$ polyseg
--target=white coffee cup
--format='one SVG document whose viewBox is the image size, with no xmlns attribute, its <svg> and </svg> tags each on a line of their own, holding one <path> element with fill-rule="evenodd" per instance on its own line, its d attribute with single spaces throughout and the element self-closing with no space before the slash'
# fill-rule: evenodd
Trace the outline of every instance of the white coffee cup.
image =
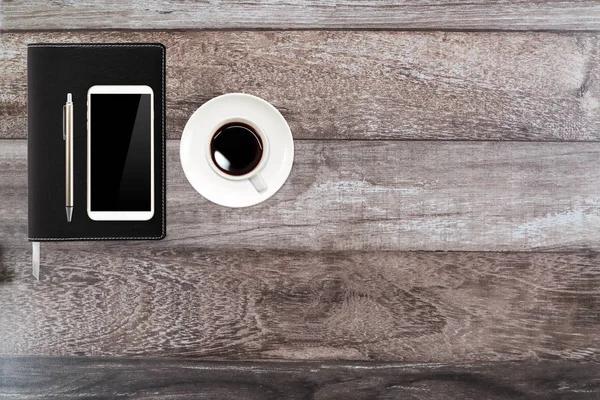
<svg viewBox="0 0 600 400">
<path fill-rule="evenodd" d="M 208 135 L 205 150 L 206 158 L 209 165 L 213 170 L 217 174 L 222 178 L 234 181 L 239 181 L 248 180 L 253 186 L 258 193 L 263 193 L 268 189 L 267 185 L 261 175 L 261 171 L 267 163 L 269 156 L 269 141 L 267 136 L 261 128 L 254 122 L 242 117 L 229 117 L 218 122 L 211 130 L 212 134 Z M 229 173 L 218 166 L 213 156 L 220 157 L 224 157 L 218 151 L 214 152 L 212 147 L 213 141 L 217 136 L 224 126 L 235 124 L 245 125 L 251 128 L 250 131 L 258 137 L 262 151 L 260 157 L 258 164 L 248 172 L 240 175 Z"/>
<path fill-rule="evenodd" d="M 180 144 L 180 153 L 181 165 L 185 176 L 195 190 L 205 198 L 213 203 L 232 208 L 253 206 L 266 200 L 278 192 L 290 175 L 294 158 L 294 144 L 291 130 L 285 119 L 275 107 L 265 100 L 252 95 L 240 93 L 229 93 L 214 98 L 206 102 L 191 115 L 183 131 Z M 213 138 L 225 125 L 233 120 L 249 127 L 262 142 L 261 158 L 248 156 L 249 163 L 239 162 L 231 162 L 232 169 L 222 164 L 226 169 L 239 175 L 223 172 L 215 163 L 212 157 L 211 146 Z M 219 149 L 220 144 L 240 143 L 246 140 L 225 140 L 215 144 L 215 149 Z M 242 135 L 242 139 L 248 139 L 252 149 L 256 150 L 256 142 Z M 232 134 L 219 137 L 225 139 L 236 136 Z M 242 146 L 237 149 L 246 148 Z"/>
</svg>

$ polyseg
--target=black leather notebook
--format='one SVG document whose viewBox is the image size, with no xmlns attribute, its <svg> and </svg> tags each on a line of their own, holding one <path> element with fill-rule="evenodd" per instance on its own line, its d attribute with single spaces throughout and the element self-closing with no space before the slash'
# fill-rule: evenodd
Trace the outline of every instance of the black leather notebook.
<svg viewBox="0 0 600 400">
<path fill-rule="evenodd" d="M 165 128 L 165 48 L 162 44 L 128 43 L 124 44 L 32 44 L 28 46 L 27 64 L 28 108 L 28 240 L 33 241 L 136 239 L 161 239 L 166 235 Z M 153 200 L 154 211 L 149 220 L 93 220 L 88 213 L 88 139 L 87 109 L 88 89 L 98 85 L 137 85 L 151 87 L 153 94 L 153 106 L 148 103 L 148 110 L 153 110 L 153 134 L 148 130 L 148 138 L 153 137 L 153 161 L 153 178 L 148 178 L 148 182 L 154 182 L 153 195 L 149 194 L 148 198 Z M 73 112 L 73 125 L 73 206 L 71 223 L 65 215 L 66 168 L 63 111 L 68 92 L 72 94 Z M 116 149 L 107 152 L 105 162 L 121 162 Z M 113 102 L 104 106 L 110 110 L 111 104 L 121 108 L 121 103 Z M 134 179 L 129 179 L 129 186 L 137 184 Z M 105 122 L 111 119 L 103 117 Z"/>
</svg>

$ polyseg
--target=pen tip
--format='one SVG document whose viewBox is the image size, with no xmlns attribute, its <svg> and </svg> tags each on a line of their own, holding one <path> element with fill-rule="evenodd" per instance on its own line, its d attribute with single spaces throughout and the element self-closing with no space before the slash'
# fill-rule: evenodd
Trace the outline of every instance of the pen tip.
<svg viewBox="0 0 600 400">
<path fill-rule="evenodd" d="M 66 209 L 66 214 L 68 222 L 71 222 L 72 218 L 73 208 L 72 206 L 67 206 Z"/>
<path fill-rule="evenodd" d="M 67 102 L 72 102 L 72 95 L 73 94 L 69 93 L 67 95 Z"/>
</svg>

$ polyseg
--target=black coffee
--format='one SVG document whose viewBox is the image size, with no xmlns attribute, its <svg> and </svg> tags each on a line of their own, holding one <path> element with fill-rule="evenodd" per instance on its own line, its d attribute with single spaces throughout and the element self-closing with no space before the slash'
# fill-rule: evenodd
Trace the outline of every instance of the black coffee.
<svg viewBox="0 0 600 400">
<path fill-rule="evenodd" d="M 211 141 L 211 153 L 212 159 L 215 164 L 220 170 L 227 174 L 238 176 L 251 172 L 259 163 L 261 159 L 263 151 L 263 147 L 262 142 L 259 136 L 252 127 L 242 123 L 234 122 L 225 125 L 218 129 Z"/>
</svg>

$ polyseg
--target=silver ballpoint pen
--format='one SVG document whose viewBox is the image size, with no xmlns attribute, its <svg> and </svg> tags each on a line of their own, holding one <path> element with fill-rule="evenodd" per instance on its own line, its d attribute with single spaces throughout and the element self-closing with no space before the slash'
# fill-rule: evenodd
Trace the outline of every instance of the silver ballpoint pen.
<svg viewBox="0 0 600 400">
<path fill-rule="evenodd" d="M 73 109 L 72 94 L 68 92 L 66 103 L 63 108 L 63 137 L 65 141 L 65 184 L 66 214 L 68 222 L 71 222 L 74 204 L 73 185 Z"/>
</svg>

